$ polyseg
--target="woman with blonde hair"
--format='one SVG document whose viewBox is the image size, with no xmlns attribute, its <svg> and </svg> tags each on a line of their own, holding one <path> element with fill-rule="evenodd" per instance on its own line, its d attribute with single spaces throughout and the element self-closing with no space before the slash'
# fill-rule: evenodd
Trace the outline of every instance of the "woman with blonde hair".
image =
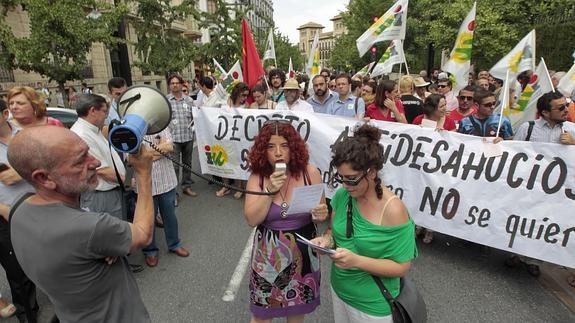
<svg viewBox="0 0 575 323">
<path fill-rule="evenodd" d="M 23 86 L 21 87 L 14 87 L 8 91 L 8 96 L 7 98 L 10 112 L 13 118 L 12 121 L 15 125 L 21 128 L 42 125 L 53 125 L 61 127 L 65 126 L 58 120 L 47 116 L 46 106 L 44 100 L 40 94 L 30 87 Z"/>
</svg>

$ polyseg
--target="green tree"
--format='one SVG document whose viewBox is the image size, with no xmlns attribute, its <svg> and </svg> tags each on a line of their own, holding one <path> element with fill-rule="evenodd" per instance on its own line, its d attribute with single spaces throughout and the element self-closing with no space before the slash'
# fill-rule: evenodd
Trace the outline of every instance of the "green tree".
<svg viewBox="0 0 575 323">
<path fill-rule="evenodd" d="M 267 60 L 265 65 L 274 65 L 287 73 L 289 64 L 289 60 L 291 56 L 293 66 L 295 70 L 301 69 L 304 65 L 304 59 L 299 50 L 298 46 L 291 44 L 287 36 L 282 34 L 278 29 L 274 29 L 274 43 L 276 56 L 276 60 Z"/>
<path fill-rule="evenodd" d="M 199 22 L 199 27 L 208 29 L 210 34 L 210 42 L 201 45 L 197 53 L 196 61 L 211 66 L 213 57 L 227 70 L 234 64 L 236 60 L 241 59 L 242 48 L 241 27 L 241 21 L 245 14 L 246 9 L 239 8 L 238 6 L 229 4 L 224 0 L 214 0 L 216 10 L 212 13 L 206 12 L 202 12 L 196 15 L 196 18 Z"/>
<path fill-rule="evenodd" d="M 185 68 L 191 64 L 197 53 L 196 49 L 191 40 L 185 38 L 183 33 L 175 31 L 172 27 L 174 23 L 183 22 L 189 17 L 197 16 L 196 0 L 183 0 L 179 5 L 173 5 L 173 0 L 136 0 L 136 14 L 139 19 L 134 19 L 138 40 L 135 47 L 138 58 L 133 64 L 140 68 L 144 74 L 151 73 L 167 76 L 171 73 L 177 72 L 181 73 Z"/>
<path fill-rule="evenodd" d="M 472 62 L 477 68 L 489 68 L 514 47 L 517 42 L 535 26 L 535 17 L 559 8 L 565 8 L 573 3 L 569 0 L 492 0 L 477 2 L 476 26 L 473 43 Z M 461 23 L 473 5 L 474 0 L 452 0 L 448 1 L 418 0 L 409 3 L 406 38 L 404 42 L 404 50 L 410 69 L 413 73 L 426 67 L 428 43 L 433 43 L 436 50 L 434 60 L 435 66 L 439 67 L 441 56 L 441 50 L 451 50 Z M 354 42 L 373 22 L 373 17 L 383 15 L 395 1 L 389 0 L 354 0 L 348 6 L 348 11 L 342 14 L 343 21 L 349 32 L 337 40 L 330 63 L 332 66 L 344 69 L 359 69 L 371 61 L 371 56 L 368 52 L 360 58 Z M 378 49 L 377 57 L 381 56 L 389 40 L 375 45 Z M 565 55 L 571 55 L 572 48 L 565 48 Z M 550 40 L 537 38 L 538 45 Z"/>
<path fill-rule="evenodd" d="M 0 53 L 0 62 L 8 69 L 18 68 L 28 72 L 36 72 L 58 83 L 61 93 L 66 96 L 64 88 L 66 82 L 83 78 L 82 72 L 88 65 L 87 55 L 94 43 L 102 43 L 109 45 L 116 44 L 119 40 L 112 36 L 121 17 L 127 13 L 127 6 L 114 6 L 103 1 L 85 0 L 1 0 L 0 4 L 3 9 L 0 25 L 0 44 L 3 49 Z M 16 37 L 11 29 L 5 22 L 5 18 L 10 8 L 19 5 L 24 6 L 30 19 L 29 35 L 22 37 Z M 98 8 L 101 12 L 99 17 L 87 18 L 92 8 Z M 69 101 L 64 96 L 64 102 Z"/>
</svg>

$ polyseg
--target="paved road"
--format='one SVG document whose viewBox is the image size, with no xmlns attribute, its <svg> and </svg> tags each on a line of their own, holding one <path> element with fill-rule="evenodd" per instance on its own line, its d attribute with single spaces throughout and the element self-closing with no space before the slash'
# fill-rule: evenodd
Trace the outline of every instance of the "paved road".
<svg viewBox="0 0 575 323">
<path fill-rule="evenodd" d="M 185 247 L 191 251 L 190 258 L 181 258 L 167 253 L 162 233 L 157 234 L 161 250 L 158 267 L 147 268 L 136 276 L 145 302 L 154 322 L 248 322 L 250 316 L 248 308 L 248 289 L 246 276 L 242 278 L 235 300 L 225 303 L 222 298 L 248 240 L 252 229 L 246 225 L 242 212 L 243 203 L 233 199 L 230 194 L 224 198 L 215 197 L 216 186 L 198 182 L 193 188 L 201 195 L 195 198 L 184 196 L 178 211 L 181 237 Z M 419 287 L 427 303 L 430 322 L 575 322 L 575 315 L 569 311 L 524 270 L 506 268 L 503 264 L 506 255 L 496 250 L 486 250 L 480 246 L 447 236 L 438 236 L 431 246 L 418 244 L 420 255 L 409 274 Z M 326 257 L 322 264 L 323 279 L 322 294 L 322 306 L 307 318 L 307 322 L 333 322 L 329 290 L 329 261 Z M 53 311 L 46 297 L 41 294 L 38 298 L 42 308 L 40 322 L 47 322 Z M 0 278 L 0 290 L 5 297 L 10 295 L 4 276 Z M 144 263 L 142 254 L 133 254 L 130 262 Z M 16 318 L 4 322 L 17 322 Z"/>
</svg>

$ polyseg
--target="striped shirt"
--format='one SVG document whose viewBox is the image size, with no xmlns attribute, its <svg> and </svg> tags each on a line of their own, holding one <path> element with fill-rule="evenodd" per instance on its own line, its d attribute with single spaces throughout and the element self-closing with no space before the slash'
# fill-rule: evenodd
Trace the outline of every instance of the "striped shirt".
<svg viewBox="0 0 575 323">
<path fill-rule="evenodd" d="M 167 157 L 163 157 L 154 161 L 152 167 L 152 195 L 155 196 L 168 192 L 177 187 L 178 182 L 172 162 Z M 164 129 L 163 131 L 155 135 L 148 135 L 143 138 L 147 141 L 150 141 L 158 145 L 162 139 L 164 141 L 172 142 L 172 138 L 168 129 Z M 150 147 L 148 143 L 144 141 L 144 145 Z M 135 190 L 137 193 L 137 184 Z"/>
<path fill-rule="evenodd" d="M 183 95 L 179 100 L 172 94 L 166 95 L 172 107 L 172 121 L 169 127 L 173 138 L 173 142 L 180 143 L 191 141 L 193 139 L 192 124 L 193 117 L 192 116 L 192 112 L 193 100 L 189 96 Z"/>
<path fill-rule="evenodd" d="M 560 138 L 561 133 L 565 131 L 569 133 L 575 138 L 575 124 L 571 122 L 566 121 L 561 124 L 556 124 L 552 129 L 548 122 L 542 118 L 538 118 L 540 119 L 535 120 L 532 132 L 529 141 L 534 142 L 561 143 Z M 515 136 L 513 140 L 520 140 L 525 141 L 527 136 L 529 126 L 529 122 L 525 122 L 518 128 Z"/>
</svg>

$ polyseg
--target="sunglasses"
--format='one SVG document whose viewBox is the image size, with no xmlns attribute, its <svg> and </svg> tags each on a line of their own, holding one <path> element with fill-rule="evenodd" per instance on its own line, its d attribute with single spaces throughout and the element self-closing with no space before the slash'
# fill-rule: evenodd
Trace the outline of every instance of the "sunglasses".
<svg viewBox="0 0 575 323">
<path fill-rule="evenodd" d="M 364 172 L 364 174 L 356 178 L 350 179 L 344 179 L 340 174 L 336 173 L 334 176 L 334 181 L 340 184 L 344 184 L 348 186 L 356 186 L 366 177 L 368 172 L 369 172 L 369 168 L 368 171 Z"/>
<path fill-rule="evenodd" d="M 497 103 L 493 102 L 488 102 L 490 103 L 482 104 L 480 104 L 484 107 L 489 108 L 495 108 L 495 104 Z"/>
<path fill-rule="evenodd" d="M 473 96 L 464 96 L 460 95 L 459 98 L 463 101 L 471 101 L 473 100 Z"/>
<path fill-rule="evenodd" d="M 438 88 L 445 88 L 449 86 L 446 84 L 438 84 Z"/>
<path fill-rule="evenodd" d="M 567 106 L 569 105 L 565 104 L 563 105 L 562 105 L 558 107 L 551 109 L 552 110 L 554 109 L 560 112 L 562 112 L 569 107 Z"/>
</svg>

